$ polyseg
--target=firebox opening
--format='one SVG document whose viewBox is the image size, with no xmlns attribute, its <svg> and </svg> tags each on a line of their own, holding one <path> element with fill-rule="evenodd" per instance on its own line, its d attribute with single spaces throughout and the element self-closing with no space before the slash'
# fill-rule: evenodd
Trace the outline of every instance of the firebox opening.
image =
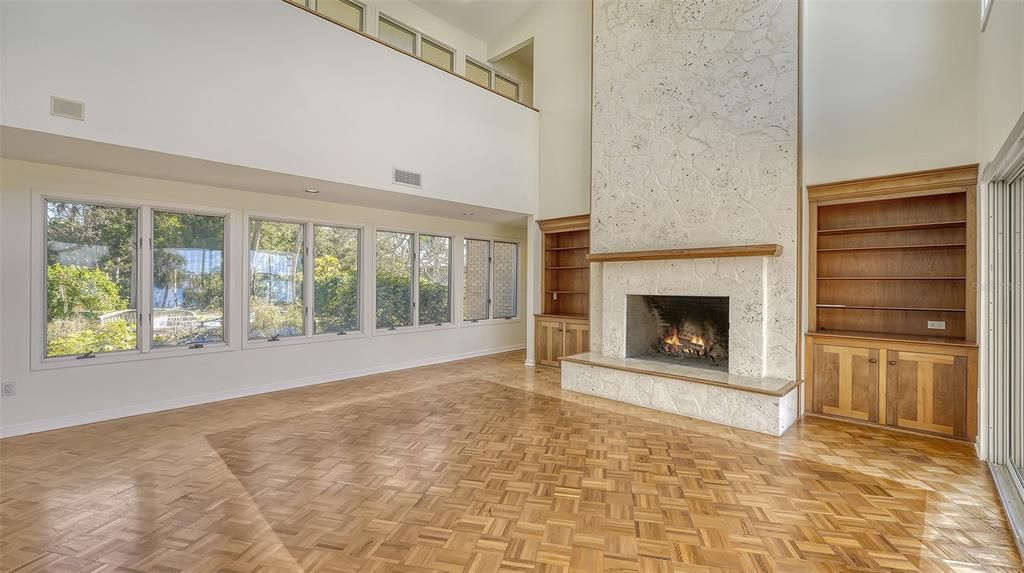
<svg viewBox="0 0 1024 573">
<path fill-rule="evenodd" d="M 729 297 L 645 295 L 627 295 L 626 341 L 626 356 L 719 370 L 728 371 L 729 327 Z"/>
</svg>

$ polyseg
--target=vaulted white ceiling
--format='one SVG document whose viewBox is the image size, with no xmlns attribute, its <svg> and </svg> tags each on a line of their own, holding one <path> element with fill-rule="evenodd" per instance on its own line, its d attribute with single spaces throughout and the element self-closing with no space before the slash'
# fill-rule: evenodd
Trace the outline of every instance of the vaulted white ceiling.
<svg viewBox="0 0 1024 573">
<path fill-rule="evenodd" d="M 410 0 L 415 4 L 468 33 L 485 41 L 491 40 L 542 0 Z"/>
</svg>

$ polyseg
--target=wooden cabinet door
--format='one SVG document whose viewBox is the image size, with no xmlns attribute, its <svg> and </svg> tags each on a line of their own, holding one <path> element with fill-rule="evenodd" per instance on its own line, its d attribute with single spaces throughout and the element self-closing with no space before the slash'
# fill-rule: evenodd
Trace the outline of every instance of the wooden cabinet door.
<svg viewBox="0 0 1024 573">
<path fill-rule="evenodd" d="M 813 358 L 813 410 L 816 412 L 874 422 L 878 422 L 878 386 L 879 370 L 877 349 L 873 349 L 815 344 Z"/>
<path fill-rule="evenodd" d="M 589 351 L 590 342 L 589 341 L 589 324 L 565 322 L 564 339 L 564 356 L 569 356 Z"/>
<path fill-rule="evenodd" d="M 536 351 L 538 363 L 543 365 L 552 366 L 559 366 L 558 358 L 563 357 L 563 323 L 560 321 L 546 320 L 537 320 L 536 343 L 537 347 Z"/>
<path fill-rule="evenodd" d="M 887 372 L 887 419 L 889 424 L 902 427 L 956 437 L 966 437 L 967 358 L 963 357 L 913 352 L 898 352 L 890 351 L 888 355 Z"/>
</svg>

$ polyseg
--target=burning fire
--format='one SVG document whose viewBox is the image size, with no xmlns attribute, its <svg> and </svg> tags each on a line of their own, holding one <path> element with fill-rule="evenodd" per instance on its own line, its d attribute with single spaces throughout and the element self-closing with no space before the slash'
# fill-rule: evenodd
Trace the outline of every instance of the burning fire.
<svg viewBox="0 0 1024 573">
<path fill-rule="evenodd" d="M 662 345 L 665 350 L 676 353 L 687 352 L 701 355 L 706 347 L 703 337 L 683 334 L 681 337 L 678 329 L 673 329 L 672 334 L 662 338 Z"/>
</svg>

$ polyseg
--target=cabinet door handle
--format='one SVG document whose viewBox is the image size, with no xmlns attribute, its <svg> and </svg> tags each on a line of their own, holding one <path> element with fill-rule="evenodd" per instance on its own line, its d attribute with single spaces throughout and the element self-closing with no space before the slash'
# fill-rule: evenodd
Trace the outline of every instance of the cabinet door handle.
<svg viewBox="0 0 1024 573">
<path fill-rule="evenodd" d="M 874 364 L 878 362 L 877 359 L 871 358 L 870 360 L 869 358 L 869 363 Z"/>
<path fill-rule="evenodd" d="M 888 364 L 891 365 L 896 365 L 897 363 L 897 361 L 889 361 Z"/>
</svg>

